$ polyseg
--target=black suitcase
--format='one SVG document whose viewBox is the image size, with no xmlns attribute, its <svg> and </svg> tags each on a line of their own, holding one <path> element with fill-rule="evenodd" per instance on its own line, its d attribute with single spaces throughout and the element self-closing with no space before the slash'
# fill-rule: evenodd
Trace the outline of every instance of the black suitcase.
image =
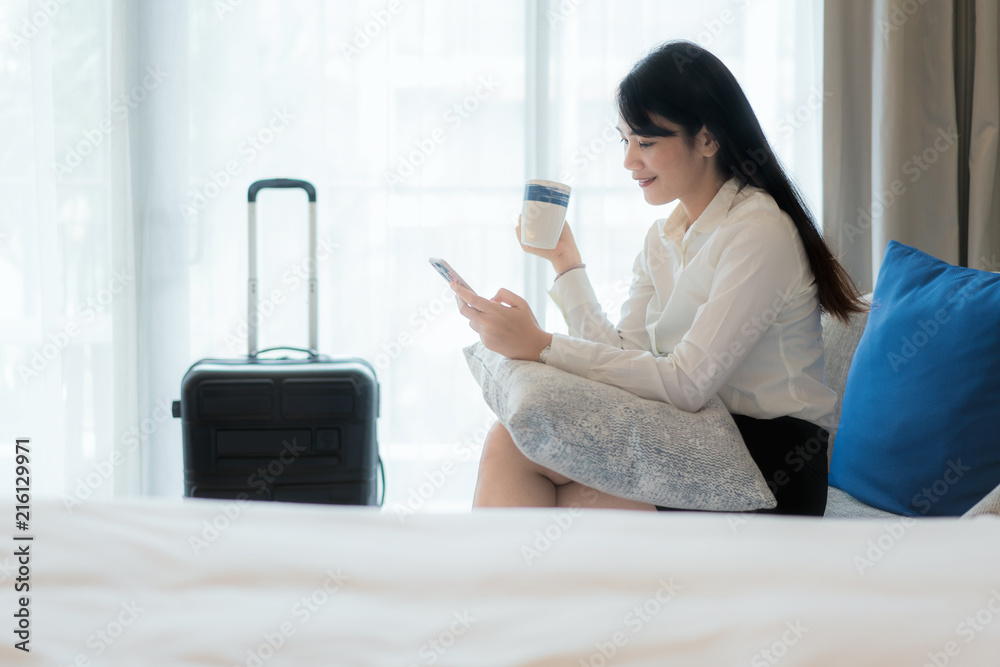
<svg viewBox="0 0 1000 667">
<path fill-rule="evenodd" d="M 379 412 L 379 387 L 373 366 L 365 360 L 354 358 L 333 359 L 317 353 L 316 196 L 314 185 L 302 180 L 274 179 L 254 182 L 248 190 L 249 225 L 248 356 L 243 359 L 204 359 L 193 364 L 182 380 L 181 400 L 173 403 L 173 414 L 182 420 L 185 497 L 249 499 L 354 505 L 378 505 L 376 468 L 382 468 L 377 445 L 376 422 Z M 309 199 L 309 350 L 281 347 L 258 351 L 256 320 L 257 299 L 255 202 L 258 191 L 269 188 L 302 188 Z M 262 358 L 259 354 L 275 350 L 297 351 L 308 356 L 297 358 Z"/>
</svg>

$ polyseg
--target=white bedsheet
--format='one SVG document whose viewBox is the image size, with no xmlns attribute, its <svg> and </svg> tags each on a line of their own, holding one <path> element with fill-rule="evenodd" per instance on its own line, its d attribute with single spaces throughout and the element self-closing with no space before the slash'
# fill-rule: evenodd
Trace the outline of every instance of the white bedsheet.
<svg viewBox="0 0 1000 667">
<path fill-rule="evenodd" d="M 459 665 L 847 665 L 851 666 L 1000 665 L 1000 518 L 894 522 L 684 513 L 542 510 L 491 510 L 468 514 L 399 516 L 370 509 L 261 503 L 238 505 L 221 501 L 132 500 L 113 503 L 90 502 L 68 513 L 59 502 L 36 503 L 32 510 L 30 655 L 14 649 L 15 576 L 13 527 L 0 540 L 2 635 L 0 665 Z"/>
</svg>

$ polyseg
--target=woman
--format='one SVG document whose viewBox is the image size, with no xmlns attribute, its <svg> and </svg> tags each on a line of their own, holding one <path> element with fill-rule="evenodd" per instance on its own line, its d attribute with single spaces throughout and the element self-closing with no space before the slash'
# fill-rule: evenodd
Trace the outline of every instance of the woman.
<svg viewBox="0 0 1000 667">
<path fill-rule="evenodd" d="M 617 327 L 610 323 L 599 306 L 568 224 L 554 250 L 521 247 L 550 261 L 557 275 L 550 293 L 563 312 L 573 337 L 541 331 L 525 300 L 504 289 L 489 301 L 453 283 L 461 311 L 487 347 L 510 358 L 542 362 L 695 412 L 716 393 L 731 412 L 754 459 L 778 499 L 777 513 L 821 515 L 825 508 L 827 484 L 826 446 L 837 396 L 823 384 L 823 357 L 820 308 L 843 320 L 864 309 L 857 290 L 822 239 L 798 193 L 778 163 L 738 82 L 717 57 L 689 42 L 669 42 L 642 59 L 619 84 L 617 98 L 625 165 L 650 205 L 680 202 L 671 215 L 654 223 L 633 266 L 634 278 Z M 615 497 L 584 486 L 525 458 L 502 425 L 496 424 L 485 441 L 474 502 L 476 506 L 582 506 L 655 510 L 664 508 Z"/>
</svg>

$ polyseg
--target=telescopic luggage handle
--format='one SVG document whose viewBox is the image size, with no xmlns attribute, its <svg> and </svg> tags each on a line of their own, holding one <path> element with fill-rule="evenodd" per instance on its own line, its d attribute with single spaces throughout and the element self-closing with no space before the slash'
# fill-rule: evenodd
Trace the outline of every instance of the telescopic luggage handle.
<svg viewBox="0 0 1000 667">
<path fill-rule="evenodd" d="M 260 190 L 265 189 L 300 188 L 306 191 L 310 202 L 316 203 L 316 194 L 315 187 L 307 181 L 294 179 L 267 179 L 257 181 L 251 184 L 248 191 L 248 203 L 255 203 L 257 194 Z"/>
<path fill-rule="evenodd" d="M 249 258 L 248 301 L 248 356 L 252 358 L 258 354 L 257 345 L 257 326 L 254 314 L 257 310 L 258 292 L 257 269 L 256 208 L 256 198 L 259 191 L 265 189 L 300 188 L 307 192 L 309 203 L 309 349 L 311 355 L 317 354 L 318 345 L 317 294 L 317 251 L 316 228 L 316 191 L 314 186 L 307 181 L 294 179 L 268 179 L 257 181 L 251 184 L 248 190 Z"/>
</svg>

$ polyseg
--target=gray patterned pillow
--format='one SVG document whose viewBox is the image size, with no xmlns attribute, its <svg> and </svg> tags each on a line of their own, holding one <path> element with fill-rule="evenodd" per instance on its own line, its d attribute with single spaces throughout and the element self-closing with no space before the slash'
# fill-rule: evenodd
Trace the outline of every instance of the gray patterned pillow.
<svg viewBox="0 0 1000 667">
<path fill-rule="evenodd" d="M 722 511 L 743 511 L 775 507 L 776 501 L 744 444 L 734 420 L 716 395 L 698 413 L 688 413 L 662 402 L 640 398 L 624 390 L 538 363 L 509 360 L 477 343 L 464 349 L 466 360 L 488 404 L 513 437 L 515 443 L 530 460 L 586 485 L 615 496 L 673 508 Z"/>
</svg>

